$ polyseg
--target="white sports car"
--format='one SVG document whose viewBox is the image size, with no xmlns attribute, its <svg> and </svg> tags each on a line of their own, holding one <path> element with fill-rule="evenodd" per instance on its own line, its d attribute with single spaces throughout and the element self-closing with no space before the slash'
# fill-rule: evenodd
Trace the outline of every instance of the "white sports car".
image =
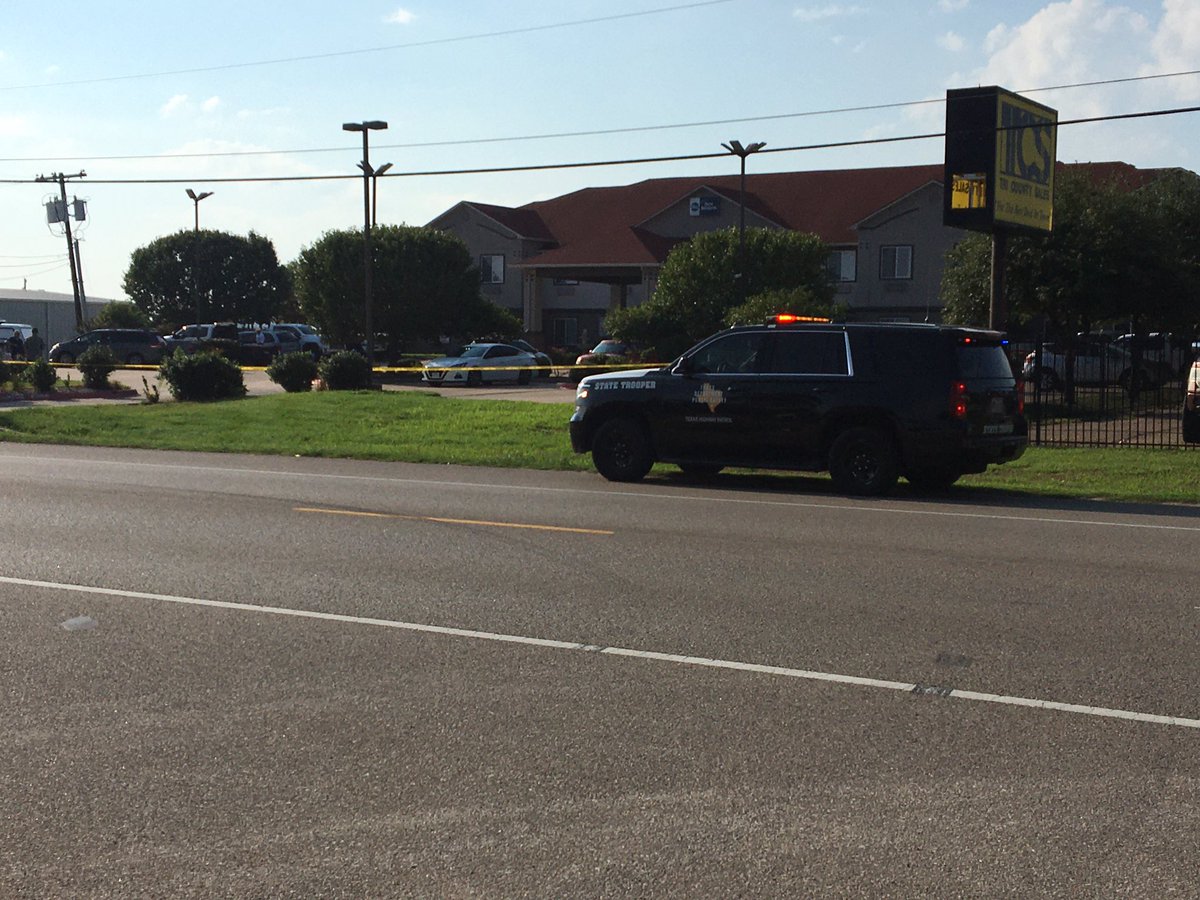
<svg viewBox="0 0 1200 900">
<path fill-rule="evenodd" d="M 477 385 L 487 382 L 517 382 L 521 384 L 528 384 L 539 364 L 536 357 L 514 346 L 500 343 L 476 343 L 465 346 L 458 356 L 434 359 L 423 362 L 422 379 L 425 383 L 436 384 L 453 383 L 469 385 Z"/>
</svg>

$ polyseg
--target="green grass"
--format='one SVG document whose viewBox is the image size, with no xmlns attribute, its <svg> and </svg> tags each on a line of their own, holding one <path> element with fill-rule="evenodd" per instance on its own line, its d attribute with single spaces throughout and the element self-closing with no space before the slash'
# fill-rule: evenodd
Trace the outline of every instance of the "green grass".
<svg viewBox="0 0 1200 900">
<path fill-rule="evenodd" d="M 133 405 L 43 406 L 0 411 L 0 441 L 348 458 L 554 470 L 591 471 L 590 457 L 572 454 L 567 429 L 571 404 L 449 398 L 417 392 L 367 391 L 268 395 L 218 403 L 165 403 Z M 1031 449 L 1021 460 L 961 479 L 962 497 L 999 491 L 1065 498 L 1188 503 L 1200 502 L 1200 452 L 1174 449 Z M 771 479 L 794 479 L 801 490 L 821 486 L 821 477 L 781 475 Z M 731 475 L 719 483 L 735 483 L 744 476 Z M 660 466 L 662 473 L 677 471 L 671 466 Z"/>
</svg>

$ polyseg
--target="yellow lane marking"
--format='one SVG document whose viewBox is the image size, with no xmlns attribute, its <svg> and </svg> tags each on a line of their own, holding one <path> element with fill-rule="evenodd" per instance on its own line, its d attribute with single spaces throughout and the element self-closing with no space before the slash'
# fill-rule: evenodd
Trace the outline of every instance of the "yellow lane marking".
<svg viewBox="0 0 1200 900">
<path fill-rule="evenodd" d="M 610 530 L 589 529 L 560 526 L 440 517 L 407 515 L 325 508 L 294 507 L 295 512 L 346 516 L 419 521 L 446 524 L 467 525 L 547 531 L 554 532 L 610 536 L 616 533 Z"/>
</svg>

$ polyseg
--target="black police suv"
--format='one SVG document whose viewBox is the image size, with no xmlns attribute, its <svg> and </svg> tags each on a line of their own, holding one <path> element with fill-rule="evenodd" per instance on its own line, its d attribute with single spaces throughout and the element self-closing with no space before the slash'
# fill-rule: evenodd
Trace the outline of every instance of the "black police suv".
<svg viewBox="0 0 1200 900">
<path fill-rule="evenodd" d="M 658 462 L 673 463 L 692 475 L 714 474 L 726 466 L 821 471 L 828 470 L 839 491 L 860 496 L 889 492 L 901 474 L 921 490 L 947 488 L 962 475 L 1021 457 L 1028 442 L 1022 395 L 998 331 L 920 324 L 832 323 L 781 316 L 764 325 L 734 327 L 702 341 L 667 367 L 597 374 L 580 381 L 569 429 L 574 452 L 591 452 L 597 471 L 611 481 L 638 481 Z"/>
</svg>

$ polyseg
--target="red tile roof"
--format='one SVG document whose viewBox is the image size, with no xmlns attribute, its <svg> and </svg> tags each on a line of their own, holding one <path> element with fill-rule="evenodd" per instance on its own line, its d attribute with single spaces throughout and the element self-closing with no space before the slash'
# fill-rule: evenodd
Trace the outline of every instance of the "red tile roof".
<svg viewBox="0 0 1200 900">
<path fill-rule="evenodd" d="M 535 212 L 560 246 L 522 264 L 533 266 L 570 265 L 653 265 L 661 263 L 677 240 L 663 238 L 637 228 L 647 220 L 706 187 L 738 203 L 740 177 L 729 175 L 653 179 L 625 186 L 586 189 L 549 200 L 534 202 L 519 209 Z M 816 233 L 829 243 L 856 242 L 853 226 L 883 206 L 942 176 L 941 165 L 746 175 L 746 209 L 789 229 Z"/>
<path fill-rule="evenodd" d="M 513 209 L 478 203 L 470 204 L 525 237 L 558 245 L 518 265 L 525 266 L 629 266 L 661 264 L 679 239 L 664 237 L 641 227 L 649 219 L 705 188 L 738 202 L 740 177 L 728 175 L 652 179 L 625 186 L 590 188 Z M 746 175 L 746 208 L 786 228 L 818 234 L 828 244 L 858 243 L 855 225 L 895 201 L 932 182 L 941 183 L 944 168 L 939 164 L 865 169 L 753 174 Z M 1132 186 L 1141 186 L 1161 174 L 1161 170 L 1142 170 L 1121 162 L 1085 163 L 1097 179 L 1120 178 Z"/>
</svg>

